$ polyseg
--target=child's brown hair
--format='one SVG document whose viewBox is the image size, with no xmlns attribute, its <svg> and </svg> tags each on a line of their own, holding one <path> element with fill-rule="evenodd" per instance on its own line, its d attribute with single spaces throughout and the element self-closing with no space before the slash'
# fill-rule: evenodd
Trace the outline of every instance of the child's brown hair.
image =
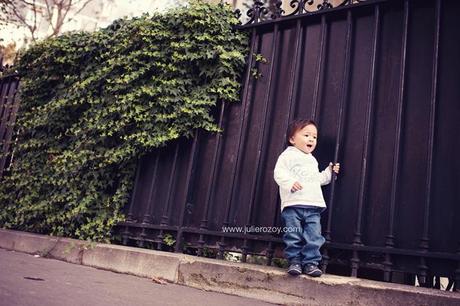
<svg viewBox="0 0 460 306">
<path fill-rule="evenodd" d="M 302 129 L 306 126 L 308 125 L 312 125 L 316 127 L 317 129 L 317 125 L 316 122 L 310 119 L 298 119 L 290 123 L 287 129 L 286 136 L 286 142 L 287 146 L 291 146 L 290 140 L 294 135 L 297 131 Z"/>
</svg>

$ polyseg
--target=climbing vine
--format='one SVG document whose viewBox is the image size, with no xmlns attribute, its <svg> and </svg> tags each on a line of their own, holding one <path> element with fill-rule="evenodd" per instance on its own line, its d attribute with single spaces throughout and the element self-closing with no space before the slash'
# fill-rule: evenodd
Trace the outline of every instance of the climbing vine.
<svg viewBox="0 0 460 306">
<path fill-rule="evenodd" d="M 10 175 L 2 180 L 0 188 L 0 227 L 99 241 L 109 241 L 113 225 L 123 220 L 122 207 L 127 204 L 132 187 L 136 162 L 140 156 L 177 138 L 190 136 L 196 128 L 214 132 L 218 130 L 211 112 L 219 101 L 237 102 L 239 98 L 240 78 L 247 50 L 247 35 L 232 29 L 237 22 L 228 5 L 213 5 L 193 0 L 189 6 L 174 9 L 164 14 L 146 15 L 129 20 L 117 20 L 110 27 L 91 33 L 82 32 L 70 33 L 37 43 L 22 54 L 16 68 L 21 76 L 20 109 L 15 129 L 17 141 Z"/>
</svg>

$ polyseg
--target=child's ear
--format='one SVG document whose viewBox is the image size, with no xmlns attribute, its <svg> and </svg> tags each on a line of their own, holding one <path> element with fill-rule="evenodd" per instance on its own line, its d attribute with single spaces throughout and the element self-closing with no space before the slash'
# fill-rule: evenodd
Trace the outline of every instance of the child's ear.
<svg viewBox="0 0 460 306">
<path fill-rule="evenodd" d="M 293 146 L 295 142 L 294 141 L 294 140 L 292 136 L 289 140 L 289 141 Z"/>
</svg>

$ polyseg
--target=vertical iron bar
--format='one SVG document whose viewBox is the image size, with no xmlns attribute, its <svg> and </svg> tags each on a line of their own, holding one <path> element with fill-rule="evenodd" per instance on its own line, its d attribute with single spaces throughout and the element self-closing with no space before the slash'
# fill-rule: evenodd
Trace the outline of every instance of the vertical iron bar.
<svg viewBox="0 0 460 306">
<path fill-rule="evenodd" d="M 131 201 L 130 199 L 129 209 L 126 221 L 128 223 L 132 223 L 136 222 L 136 221 L 133 216 L 133 209 L 135 202 L 135 198 L 137 191 L 139 183 L 140 169 L 141 160 L 140 158 L 137 162 L 134 186 L 134 188 L 131 195 Z M 128 224 L 126 225 L 124 230 L 122 234 L 123 239 L 121 244 L 125 245 L 127 244 L 130 233 Z"/>
<path fill-rule="evenodd" d="M 370 136 L 372 132 L 374 98 L 375 94 L 375 77 L 377 48 L 379 29 L 380 13 L 378 4 L 375 7 L 375 26 L 373 44 L 373 52 L 371 62 L 371 78 L 369 83 L 368 98 L 368 102 L 365 122 L 364 137 L 364 149 L 362 154 L 363 160 L 361 171 L 358 201 L 358 218 L 355 229 L 354 238 L 354 244 L 358 245 L 362 245 L 361 236 L 362 214 L 367 184 L 367 165 L 369 160 L 370 142 Z"/>
<path fill-rule="evenodd" d="M 376 66 L 376 60 L 377 56 L 380 26 L 380 6 L 377 4 L 374 8 L 375 21 L 374 26 L 374 33 L 372 50 L 371 67 L 368 95 L 368 103 L 365 123 L 364 142 L 363 161 L 361 171 L 361 175 L 358 202 L 358 214 L 354 236 L 353 245 L 362 245 L 361 237 L 362 235 L 361 230 L 363 209 L 367 185 L 368 162 L 370 157 L 371 143 L 370 137 L 372 133 L 373 118 L 375 98 Z M 353 252 L 353 257 L 351 260 L 352 276 L 356 278 L 359 265 L 359 258 L 358 253 L 355 249 Z"/>
<path fill-rule="evenodd" d="M 245 117 L 249 117 L 250 102 L 249 99 L 249 88 L 251 72 L 251 69 L 253 61 L 253 54 L 255 49 L 256 37 L 256 28 L 252 28 L 251 39 L 251 44 L 245 79 L 244 88 L 243 90 L 241 112 L 239 125 L 240 129 L 239 137 L 236 149 L 236 160 L 232 169 L 231 177 L 231 181 L 230 194 L 226 204 L 226 210 L 224 222 L 223 226 L 228 226 L 230 222 L 230 215 L 231 207 L 233 200 L 235 192 L 235 186 L 237 181 L 238 169 L 240 168 L 241 158 L 240 159 L 241 151 L 241 145 L 244 140 L 246 134 L 245 132 L 248 120 L 245 120 Z M 224 235 L 219 242 L 218 258 L 222 259 L 224 255 L 226 244 Z"/>
<path fill-rule="evenodd" d="M 134 188 L 132 195 L 128 213 L 127 217 L 127 221 L 130 222 L 134 222 L 136 221 L 134 217 L 133 216 L 133 210 L 135 202 L 134 202 L 138 187 L 140 174 L 140 168 L 141 160 L 140 158 L 137 162 L 136 170 L 136 174 Z"/>
<path fill-rule="evenodd" d="M 209 177 L 208 184 L 209 187 L 207 191 L 205 206 L 202 219 L 200 223 L 200 229 L 204 230 L 208 229 L 209 209 L 210 203 L 213 199 L 215 194 L 215 183 L 217 172 L 217 167 L 222 147 L 222 133 L 216 133 L 215 140 L 216 138 L 216 143 L 214 147 L 213 158 L 211 164 L 211 173 Z M 222 131 L 222 128 L 224 117 L 226 103 L 222 101 L 222 104 L 219 118 L 219 122 L 218 126 Z"/>
<path fill-rule="evenodd" d="M 178 154 L 180 146 L 180 140 L 178 140 L 175 150 L 173 163 L 169 179 L 167 195 L 166 204 L 163 211 L 163 216 L 162 216 L 160 224 L 163 225 L 167 225 L 169 224 L 170 214 L 171 201 L 172 197 L 173 186 L 175 181 L 176 175 L 177 162 L 178 158 Z"/>
<path fill-rule="evenodd" d="M 180 144 L 180 140 L 178 140 L 176 144 L 175 149 L 174 157 L 172 166 L 168 183 L 168 188 L 165 207 L 164 206 L 163 213 L 160 223 L 161 226 L 165 226 L 169 225 L 170 213 L 171 200 L 172 196 L 173 186 L 175 182 L 176 174 L 176 169 Z M 156 240 L 157 244 L 157 249 L 161 251 L 164 237 L 164 229 L 161 228 Z"/>
<path fill-rule="evenodd" d="M 11 126 L 7 133 L 6 137 L 7 141 L 5 144 L 4 151 L 9 153 L 8 155 L 4 155 L 1 162 L 0 169 L 2 169 L 0 172 L 0 179 L 1 179 L 6 169 L 8 172 L 13 163 L 14 157 L 14 153 L 15 149 L 14 144 L 17 143 L 17 135 L 15 135 L 14 126 L 16 122 L 17 113 L 21 102 L 19 98 L 15 98 L 12 113 L 13 111 L 10 121 Z M 18 78 L 18 83 L 17 92 L 19 92 L 19 80 Z M 12 140 L 13 136 L 15 136 L 15 140 Z"/>
<path fill-rule="evenodd" d="M 179 220 L 179 226 L 177 234 L 175 248 L 175 252 L 179 252 L 182 246 L 183 232 L 184 220 L 185 216 L 185 212 L 188 206 L 191 195 L 193 177 L 195 169 L 196 163 L 197 158 L 196 158 L 199 147 L 199 137 L 200 133 L 198 129 L 197 129 L 194 136 L 193 140 L 192 147 L 188 163 L 186 182 L 185 199 L 184 204 L 182 208 Z"/>
<path fill-rule="evenodd" d="M 316 69 L 315 86 L 313 97 L 312 113 L 311 116 L 313 120 L 317 120 L 318 114 L 317 115 L 318 109 L 318 105 L 322 97 L 324 77 L 325 70 L 324 67 L 325 59 L 326 55 L 327 35 L 328 26 L 326 22 L 326 14 L 321 15 L 321 30 L 320 51 L 319 58 Z"/>
<path fill-rule="evenodd" d="M 345 52 L 345 60 L 342 81 L 341 95 L 339 103 L 339 107 L 337 129 L 337 137 L 335 145 L 334 158 L 334 164 L 338 162 L 344 126 L 344 116 L 349 95 L 350 72 L 351 54 L 353 34 L 353 22 L 351 9 L 347 11 L 347 30 Z M 331 232 L 332 214 L 334 205 L 335 185 L 336 176 L 335 172 L 332 172 L 332 177 L 329 197 L 328 206 L 327 228 L 324 234 L 327 243 L 331 242 Z M 329 259 L 328 249 L 325 248 L 323 256 L 323 271 L 326 272 Z"/>
<path fill-rule="evenodd" d="M 266 154 L 264 154 L 267 141 L 267 135 L 270 134 L 266 131 L 267 121 L 271 120 L 272 104 L 271 98 L 273 89 L 272 87 L 274 70 L 277 59 L 277 46 L 279 33 L 278 24 L 274 24 L 274 28 L 271 53 L 271 58 L 267 85 L 268 89 L 264 98 L 264 102 L 262 114 L 263 114 L 262 126 L 259 132 L 258 139 L 256 161 L 255 163 L 256 167 L 256 172 L 252 179 L 248 213 L 245 225 L 250 226 L 252 221 L 253 210 L 257 199 L 257 192 L 260 188 L 260 183 L 262 171 L 261 167 L 265 162 L 265 158 Z M 248 251 L 248 240 L 244 239 L 242 250 L 242 261 L 245 263 Z"/>
<path fill-rule="evenodd" d="M 288 98 L 288 110 L 286 113 L 284 129 L 284 136 L 281 145 L 280 151 L 285 148 L 285 143 L 284 139 L 286 138 L 287 127 L 292 119 L 296 109 L 295 105 L 299 83 L 297 79 L 300 69 L 300 60 L 299 62 L 300 55 L 303 45 L 303 38 L 302 40 L 303 32 L 303 28 L 301 25 L 301 21 L 299 18 L 296 25 L 296 38 L 294 58 L 292 62 L 290 73 L 291 86 L 290 86 Z"/>
<path fill-rule="evenodd" d="M 3 111 L 4 105 L 5 90 L 6 86 L 5 85 L 7 77 L 0 77 L 0 118 L 2 118 Z M 1 69 L 1 64 L 0 67 Z M 1 121 L 0 123 L 1 125 Z"/>
<path fill-rule="evenodd" d="M 401 52 L 401 57 L 400 80 L 398 98 L 398 105 L 396 121 L 395 150 L 395 155 L 393 161 L 392 182 L 390 204 L 390 215 L 388 229 L 388 233 L 385 242 L 385 247 L 389 249 L 394 248 L 394 233 L 395 213 L 400 173 L 399 169 L 400 165 L 402 120 L 404 109 L 406 73 L 407 51 L 408 30 L 409 24 L 409 5 L 408 0 L 405 0 L 404 5 L 404 11 L 403 30 Z M 384 265 L 385 265 L 384 279 L 390 282 L 391 274 L 391 270 L 393 265 L 391 255 L 390 253 L 386 253 Z"/>
<path fill-rule="evenodd" d="M 1 147 L 0 154 L 2 154 L 0 162 L 0 180 L 3 176 L 7 160 L 7 156 L 9 152 L 11 139 L 14 127 L 12 126 L 8 127 L 9 124 L 14 124 L 19 106 L 20 100 L 15 98 L 19 88 L 19 78 L 15 79 L 12 78 L 12 82 L 10 84 L 14 83 L 13 87 L 8 91 L 13 91 L 8 94 L 10 97 L 10 102 L 5 103 L 4 108 L 4 113 L 7 116 L 3 116 L 5 121 L 6 122 L 2 122 L 2 127 L 4 131 L 0 131 L 0 143 L 4 143 Z M 6 109 L 9 106 L 11 110 Z"/>
<path fill-rule="evenodd" d="M 213 158 L 211 164 L 211 173 L 209 177 L 208 184 L 208 188 L 206 198 L 205 207 L 204 207 L 202 219 L 200 223 L 200 230 L 208 230 L 209 211 L 210 203 L 214 199 L 215 191 L 215 184 L 217 172 L 217 166 L 220 162 L 221 151 L 222 147 L 222 135 L 220 132 L 216 134 L 215 138 L 216 143 L 214 147 Z M 222 129 L 226 104 L 225 102 L 222 102 L 220 113 L 218 126 L 221 131 Z M 206 237 L 200 232 L 198 243 L 198 256 L 202 256 L 202 252 L 205 242 L 204 238 Z"/>
<path fill-rule="evenodd" d="M 0 141 L 4 139 L 4 135 L 7 128 L 9 113 L 10 115 L 10 110 L 12 103 L 13 105 L 13 100 L 12 98 L 16 93 L 14 84 L 16 83 L 14 79 L 10 77 L 8 77 L 9 80 L 7 84 L 6 89 L 1 97 L 3 101 L 1 103 L 2 109 L 0 117 Z"/>
<path fill-rule="evenodd" d="M 426 187 L 427 193 L 424 211 L 424 217 L 423 236 L 419 247 L 424 250 L 428 250 L 429 242 L 428 234 L 429 226 L 429 211 L 431 199 L 432 183 L 432 178 L 433 158 L 435 133 L 436 113 L 437 108 L 438 76 L 439 54 L 440 26 L 440 22 L 441 0 L 436 0 L 436 25 L 434 46 L 433 67 L 432 76 L 431 99 L 430 119 L 429 126 L 428 144 L 427 161 L 428 161 L 427 170 Z"/>
<path fill-rule="evenodd" d="M 292 119 L 293 115 L 295 112 L 296 108 L 293 106 L 296 101 L 298 87 L 299 81 L 298 83 L 297 76 L 299 75 L 300 67 L 299 60 L 302 48 L 303 48 L 303 28 L 301 24 L 301 20 L 298 18 L 296 25 L 296 38 L 294 59 L 293 59 L 291 68 L 290 73 L 290 78 L 292 86 L 290 87 L 288 99 L 288 103 L 289 107 L 286 118 L 285 123 L 286 121 L 285 128 L 285 136 L 287 128 L 289 123 Z M 282 148 L 284 148 L 284 140 L 282 143 Z"/>
<path fill-rule="evenodd" d="M 151 208 L 153 200 L 153 193 L 157 179 L 159 161 L 160 157 L 160 152 L 157 152 L 155 159 L 154 168 L 152 176 L 152 180 L 150 186 L 148 196 L 148 202 L 145 214 L 144 215 L 142 222 L 143 224 L 147 224 L 152 223 Z"/>
<path fill-rule="evenodd" d="M 3 77 L 1 78 L 0 79 L 1 83 L 0 84 L 0 119 L 1 117 L 2 119 L 5 106 L 6 103 L 5 102 L 8 96 L 9 86 L 10 88 L 11 84 L 10 77 Z"/>
<path fill-rule="evenodd" d="M 153 194 L 153 190 L 154 190 L 157 177 L 158 166 L 159 162 L 159 156 L 160 156 L 159 152 L 156 154 L 154 168 L 152 176 L 152 179 L 149 190 L 147 207 L 142 220 L 142 225 L 144 225 L 139 236 L 140 238 L 139 243 L 139 247 L 143 247 L 145 238 L 146 236 L 146 230 L 145 225 L 152 223 L 152 217 L 150 213 L 151 211 L 151 205 L 153 200 L 152 198 Z"/>
<path fill-rule="evenodd" d="M 435 10 L 435 31 L 434 44 L 433 48 L 434 50 L 432 68 L 432 81 L 431 92 L 429 129 L 428 140 L 427 160 L 426 191 L 426 199 L 424 207 L 423 232 L 419 247 L 422 252 L 427 252 L 429 248 L 429 225 L 430 209 L 432 185 L 432 179 L 433 157 L 434 152 L 435 130 L 436 119 L 438 83 L 439 48 L 440 35 L 441 1 L 437 0 Z M 426 278 L 428 270 L 424 257 L 421 257 L 421 261 L 419 267 L 421 279 Z"/>
</svg>

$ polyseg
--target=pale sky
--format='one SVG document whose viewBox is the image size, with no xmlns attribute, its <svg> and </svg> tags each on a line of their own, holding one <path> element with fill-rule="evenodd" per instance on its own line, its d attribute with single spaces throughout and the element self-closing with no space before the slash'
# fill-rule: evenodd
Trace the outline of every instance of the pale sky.
<svg viewBox="0 0 460 306">
<path fill-rule="evenodd" d="M 124 17 L 130 18 L 134 16 L 139 16 L 146 12 L 162 12 L 171 7 L 176 3 L 182 3 L 186 1 L 182 0 L 94 0 L 85 10 L 72 21 L 65 23 L 62 31 L 77 30 L 93 30 L 98 27 L 105 27 L 112 23 L 113 20 Z M 18 48 L 23 46 L 26 37 L 30 35 L 28 31 L 23 28 L 19 28 L 15 25 L 10 25 L 0 29 L 0 38 L 4 40 L 0 42 L 3 45 L 15 41 Z M 42 29 L 41 27 L 41 36 L 46 35 L 46 28 Z M 99 14 L 97 13 L 102 6 L 102 12 Z"/>
</svg>

